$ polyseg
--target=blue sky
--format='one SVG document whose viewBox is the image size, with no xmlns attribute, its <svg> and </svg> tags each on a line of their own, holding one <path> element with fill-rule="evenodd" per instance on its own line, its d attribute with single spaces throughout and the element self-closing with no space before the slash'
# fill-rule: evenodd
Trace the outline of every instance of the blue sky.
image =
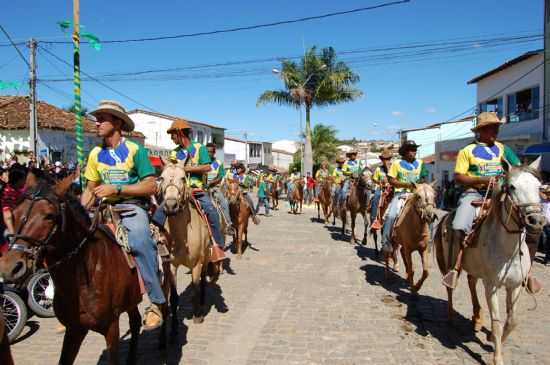
<svg viewBox="0 0 550 365">
<path fill-rule="evenodd" d="M 519 35 L 543 32 L 543 1 L 492 0 L 482 1 L 413 0 L 409 3 L 366 12 L 265 29 L 176 40 L 123 44 L 105 44 L 99 53 L 83 44 L 82 69 L 91 74 L 134 71 L 301 55 L 305 46 L 332 47 L 339 51 L 393 46 L 415 42 L 428 42 L 469 37 L 487 38 L 503 35 Z M 469 79 L 525 51 L 542 47 L 542 41 L 490 49 L 473 48 L 467 55 L 444 55 L 413 62 L 396 58 L 384 64 L 357 63 L 351 65 L 362 78 L 358 86 L 366 95 L 357 102 L 313 110 L 312 122 L 335 125 L 341 138 L 395 138 L 398 128 L 412 128 L 447 119 L 473 106 L 475 102 L 475 86 L 465 85 Z M 238 136 L 245 130 L 252 139 L 272 140 L 284 138 L 297 139 L 301 114 L 297 110 L 273 105 L 256 108 L 256 99 L 264 90 L 281 88 L 282 82 L 270 71 L 280 63 L 274 61 L 190 72 L 178 72 L 176 81 L 170 76 L 161 80 L 106 82 L 112 87 L 160 112 L 185 116 L 225 127 L 229 134 Z M 383 3 L 387 0 L 305 1 L 278 0 L 274 1 L 177 1 L 81 0 L 81 23 L 102 39 L 122 39 L 197 32 L 263 23 L 309 16 Z M 69 36 L 61 32 L 55 22 L 72 17 L 72 0 L 34 1 L 12 1 L 4 9 L 0 22 L 17 41 L 26 40 L 31 37 L 47 40 L 70 40 Z M 28 71 L 11 47 L 0 47 L 0 80 L 26 82 Z M 101 99 L 118 99 L 129 109 L 139 106 L 90 80 L 83 83 L 83 102 L 92 108 Z M 40 99 L 61 106 L 71 105 L 72 84 L 68 82 L 48 82 L 55 92 L 40 84 L 38 91 Z M 45 79 L 71 77 L 73 71 L 41 50 L 38 55 L 38 77 Z M 72 49 L 70 45 L 43 46 L 71 63 Z M 236 73 L 238 77 L 207 78 L 212 74 L 225 76 Z M 0 33 L 0 44 L 7 41 Z M 342 56 L 343 61 L 355 56 Z M 25 86 L 19 93 L 27 93 Z M 21 49 L 27 55 L 27 47 Z"/>
</svg>

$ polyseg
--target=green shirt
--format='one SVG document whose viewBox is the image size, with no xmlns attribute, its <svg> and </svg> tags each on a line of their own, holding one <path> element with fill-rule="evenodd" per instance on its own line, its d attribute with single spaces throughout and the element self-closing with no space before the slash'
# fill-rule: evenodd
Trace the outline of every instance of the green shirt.
<svg viewBox="0 0 550 365">
<path fill-rule="evenodd" d="M 266 196 L 266 192 L 267 186 L 265 182 L 263 181 L 261 182 L 260 183 L 258 189 L 258 197 L 261 198 L 265 198 Z"/>
<path fill-rule="evenodd" d="M 171 153 L 170 157 L 172 160 L 185 161 L 192 166 L 209 165 L 211 164 L 211 159 L 205 146 L 197 142 L 192 142 L 187 148 L 180 146 L 176 147 Z M 196 188 L 202 188 L 207 174 L 199 173 L 191 173 L 188 182 L 188 186 Z"/>
<path fill-rule="evenodd" d="M 223 162 L 220 161 L 214 158 L 215 159 L 212 159 L 210 164 L 211 168 L 207 175 L 207 182 L 209 183 L 217 179 L 223 179 L 225 176 L 225 171 L 224 167 Z"/>
</svg>

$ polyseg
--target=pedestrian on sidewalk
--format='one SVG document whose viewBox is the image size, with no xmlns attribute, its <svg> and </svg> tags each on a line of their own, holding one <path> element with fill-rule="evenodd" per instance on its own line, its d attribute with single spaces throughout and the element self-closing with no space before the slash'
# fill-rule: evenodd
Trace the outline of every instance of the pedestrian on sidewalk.
<svg viewBox="0 0 550 365">
<path fill-rule="evenodd" d="M 270 216 L 269 211 L 269 203 L 267 197 L 267 184 L 266 184 L 264 176 L 262 176 L 261 175 L 257 193 L 258 197 L 258 203 L 255 211 L 257 215 L 259 213 L 260 205 L 263 205 L 265 208 L 265 216 Z"/>
</svg>

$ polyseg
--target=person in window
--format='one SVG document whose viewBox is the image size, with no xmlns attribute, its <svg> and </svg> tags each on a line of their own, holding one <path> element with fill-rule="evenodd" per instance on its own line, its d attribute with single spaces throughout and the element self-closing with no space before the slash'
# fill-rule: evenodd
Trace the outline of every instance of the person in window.
<svg viewBox="0 0 550 365">
<path fill-rule="evenodd" d="M 84 175 L 87 181 L 86 187 L 81 197 L 81 204 L 88 209 L 92 206 L 96 199 L 105 199 L 109 203 L 125 211 L 121 216 L 121 224 L 128 230 L 128 242 L 138 266 L 150 300 L 152 304 L 146 309 L 144 330 L 152 330 L 160 327 L 164 321 L 160 307 L 166 302 L 160 283 L 158 274 L 157 247 L 152 238 L 149 226 L 148 207 L 149 199 L 156 192 L 155 172 L 148 157 L 148 153 L 143 146 L 127 139 L 122 136 L 122 131 L 131 132 L 134 128 L 134 124 L 122 106 L 115 101 L 103 100 L 95 111 L 89 113 L 95 116 L 98 134 L 103 140 L 101 145 L 93 148 L 89 154 Z"/>
<path fill-rule="evenodd" d="M 382 230 L 382 239 L 383 251 L 386 253 L 392 253 L 391 231 L 394 223 L 400 212 L 400 208 L 399 200 L 404 194 L 413 192 L 415 188 L 415 183 L 423 182 L 428 175 L 428 173 L 422 160 L 416 158 L 416 153 L 419 146 L 413 140 L 406 140 L 398 150 L 401 159 L 393 161 L 387 174 L 388 180 L 391 185 L 394 189 L 394 195 L 388 207 Z"/>
</svg>

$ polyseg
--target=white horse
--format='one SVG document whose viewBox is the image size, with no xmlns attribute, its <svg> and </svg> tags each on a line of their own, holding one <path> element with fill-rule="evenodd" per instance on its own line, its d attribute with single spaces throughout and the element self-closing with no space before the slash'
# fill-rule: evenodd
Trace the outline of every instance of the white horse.
<svg viewBox="0 0 550 365">
<path fill-rule="evenodd" d="M 528 247 L 525 242 L 525 230 L 535 231 L 542 230 L 545 221 L 541 206 L 539 192 L 541 184 L 538 174 L 540 162 L 540 158 L 527 167 L 513 167 L 505 161 L 506 176 L 503 183 L 494 189 L 491 209 L 486 219 L 481 225 L 479 234 L 473 245 L 465 250 L 463 258 L 463 268 L 468 274 L 468 282 L 472 299 L 474 330 L 478 332 L 481 328 L 481 310 L 475 286 L 479 278 L 483 282 L 491 320 L 491 339 L 494 343 L 494 365 L 503 365 L 502 344 L 518 323 L 516 311 L 519 298 L 524 284 L 531 269 L 531 261 Z M 446 274 L 453 266 L 459 243 L 452 245 L 445 238 L 450 236 L 451 222 L 454 214 L 449 214 L 439 225 L 434 240 L 438 264 L 442 273 Z M 500 320 L 500 313 L 498 299 L 498 291 L 502 286 L 506 289 L 507 318 L 503 328 Z M 449 319 L 452 320 L 454 313 L 452 299 L 453 290 L 447 287 Z"/>
</svg>

